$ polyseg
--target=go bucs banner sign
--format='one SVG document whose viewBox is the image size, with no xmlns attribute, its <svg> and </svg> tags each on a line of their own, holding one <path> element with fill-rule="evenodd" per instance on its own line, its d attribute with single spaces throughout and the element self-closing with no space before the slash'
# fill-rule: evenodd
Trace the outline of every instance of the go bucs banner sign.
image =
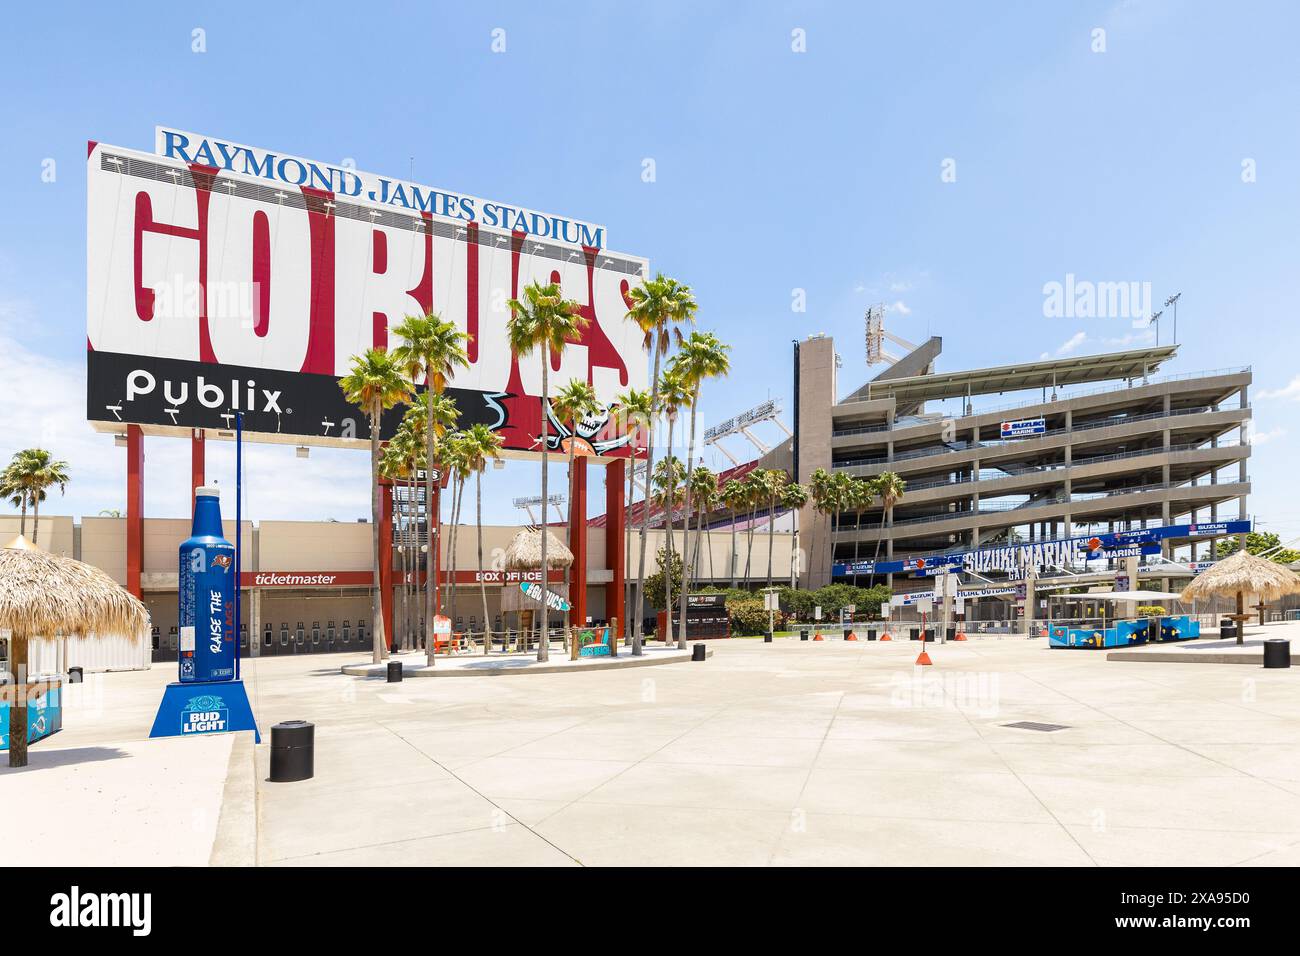
<svg viewBox="0 0 1300 956">
<path fill-rule="evenodd" d="M 87 416 L 99 430 L 118 431 L 126 422 L 166 429 L 232 428 L 235 412 L 243 412 L 245 432 L 261 439 L 360 447 L 368 441 L 368 423 L 336 386 L 355 354 L 397 344 L 390 331 L 408 315 L 436 311 L 467 333 L 470 367 L 457 373 L 452 391 L 465 425 L 481 422 L 501 434 L 508 449 L 534 452 L 542 418 L 540 354 L 520 358 L 511 352 L 506 338 L 507 302 L 531 282 L 558 283 L 564 295 L 579 302 L 588 327 L 558 358 L 550 355 L 549 379 L 554 390 L 575 377 L 591 383 L 604 406 L 573 429 L 551 417 L 551 446 L 570 440 L 597 456 L 627 455 L 630 442 L 611 425 L 610 404 L 620 390 L 649 387 L 641 333 L 625 318 L 630 292 L 649 272 L 646 259 L 607 250 L 603 226 L 380 176 L 197 134 L 162 128 L 154 155 L 91 142 L 87 162 Z M 381 436 L 390 437 L 403 411 L 396 408 L 384 416 Z"/>
</svg>

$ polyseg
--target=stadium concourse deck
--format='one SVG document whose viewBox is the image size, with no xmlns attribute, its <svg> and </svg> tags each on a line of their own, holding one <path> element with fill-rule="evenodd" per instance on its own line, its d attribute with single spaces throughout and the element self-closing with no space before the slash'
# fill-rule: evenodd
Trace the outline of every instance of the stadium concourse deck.
<svg viewBox="0 0 1300 956">
<path fill-rule="evenodd" d="M 297 717 L 316 723 L 315 778 L 295 784 L 268 783 L 268 742 L 254 748 L 249 735 L 148 741 L 149 721 L 173 666 L 88 677 L 59 734 L 32 747 L 29 769 L 0 772 L 2 803 L 34 808 L 6 846 L 11 863 L 429 864 L 682 865 L 884 864 L 1209 865 L 1300 864 L 1300 669 L 1108 661 L 1102 652 L 1048 650 L 1045 641 L 1003 638 L 928 646 L 934 667 L 914 668 L 917 644 L 731 640 L 713 642 L 711 660 L 647 669 L 521 676 L 515 679 L 385 682 L 342 675 L 339 655 L 247 661 L 245 676 L 262 726 Z M 1253 631 L 1300 640 L 1300 624 L 1278 624 Z"/>
</svg>

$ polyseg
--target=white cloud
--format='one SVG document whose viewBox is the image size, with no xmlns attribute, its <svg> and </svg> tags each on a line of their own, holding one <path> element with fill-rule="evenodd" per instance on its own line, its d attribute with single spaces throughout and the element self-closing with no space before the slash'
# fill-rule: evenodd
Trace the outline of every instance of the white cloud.
<svg viewBox="0 0 1300 956">
<path fill-rule="evenodd" d="M 1257 394 L 1256 398 L 1261 400 L 1278 399 L 1294 401 L 1300 401 L 1300 375 L 1296 375 L 1285 387 L 1274 390 L 1262 390 Z"/>
<path fill-rule="evenodd" d="M 896 313 L 903 316 L 910 315 L 912 310 L 908 307 L 904 301 L 900 299 L 891 304 L 886 304 L 884 308 L 886 313 Z"/>
<path fill-rule="evenodd" d="M 1248 425 L 1247 432 L 1247 439 L 1249 444 L 1253 446 L 1259 446 L 1286 435 L 1288 430 L 1280 426 L 1261 432 L 1252 420 Z"/>
<path fill-rule="evenodd" d="M 1064 357 L 1071 354 L 1084 344 L 1087 339 L 1086 332 L 1080 331 L 1073 335 L 1059 346 L 1054 353 L 1043 352 L 1040 356 L 1040 360 L 1047 360 L 1054 357 Z"/>
</svg>

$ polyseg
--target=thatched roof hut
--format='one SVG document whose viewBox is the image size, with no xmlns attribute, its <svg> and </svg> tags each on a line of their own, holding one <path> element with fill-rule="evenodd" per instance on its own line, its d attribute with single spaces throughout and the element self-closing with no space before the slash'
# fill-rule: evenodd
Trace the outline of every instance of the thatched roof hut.
<svg viewBox="0 0 1300 956">
<path fill-rule="evenodd" d="M 106 635 L 118 635 L 143 641 L 149 633 L 149 616 L 144 604 L 111 579 L 104 571 L 76 560 L 44 552 L 20 535 L 0 550 L 0 629 L 10 633 L 10 666 L 18 685 L 10 721 L 10 767 L 26 766 L 26 694 L 21 692 L 27 681 L 27 642 L 31 638 L 62 636 L 91 638 Z"/>
<path fill-rule="evenodd" d="M 524 570 L 539 570 L 541 566 L 541 553 L 542 529 L 528 528 L 517 533 L 504 554 L 504 565 L 507 570 L 517 571 Z M 564 570 L 572 565 L 574 557 L 570 549 L 556 538 L 554 534 L 547 531 L 547 564 L 551 570 Z"/>
<path fill-rule="evenodd" d="M 1245 594 L 1255 594 L 1262 601 L 1269 601 L 1290 593 L 1300 592 L 1300 576 L 1279 564 L 1241 550 L 1213 566 L 1193 579 L 1180 595 L 1183 601 L 1204 600 L 1216 597 L 1236 595 L 1237 613 L 1231 616 L 1237 621 L 1237 643 L 1243 643 L 1243 623 L 1249 617 L 1244 610 Z"/>
<path fill-rule="evenodd" d="M 518 532 L 506 550 L 504 557 L 504 566 L 507 571 L 538 571 L 541 567 L 541 546 L 543 529 L 529 528 Z M 547 530 L 547 563 L 551 571 L 568 569 L 575 560 L 571 550 Z M 517 611 L 530 611 L 541 607 L 537 603 L 525 597 L 517 586 L 509 585 L 502 590 L 501 607 L 502 612 Z M 569 595 L 566 584 L 552 582 L 546 586 L 551 591 L 567 599 Z"/>
</svg>

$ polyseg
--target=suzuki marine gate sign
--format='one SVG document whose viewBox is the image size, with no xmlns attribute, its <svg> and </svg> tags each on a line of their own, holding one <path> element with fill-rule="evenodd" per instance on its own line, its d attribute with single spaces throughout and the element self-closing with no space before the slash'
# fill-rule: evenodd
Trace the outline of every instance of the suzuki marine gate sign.
<svg viewBox="0 0 1300 956">
<path fill-rule="evenodd" d="M 500 434 L 507 449 L 534 452 L 541 425 L 539 354 L 514 357 L 506 340 L 507 302 L 531 282 L 558 283 L 565 297 L 578 301 L 589 326 L 548 370 L 552 390 L 575 377 L 591 383 L 606 408 L 579 423 L 575 435 L 549 412 L 550 447 L 560 449 L 570 439 L 597 456 L 629 455 L 630 439 L 612 426 L 608 407 L 620 390 L 648 387 L 647 361 L 638 329 L 625 318 L 631 289 L 647 276 L 648 260 L 605 250 L 605 227 L 189 133 L 159 128 L 156 156 L 92 142 L 88 150 L 87 269 L 88 418 L 100 431 L 119 431 L 128 422 L 162 433 L 193 428 L 232 429 L 236 412 L 243 412 L 245 433 L 262 440 L 361 447 L 370 439 L 365 415 L 344 399 L 336 381 L 365 349 L 400 345 L 390 331 L 408 315 L 436 311 L 468 333 L 469 368 L 458 371 L 449 394 L 457 401 L 463 426 L 482 422 Z M 401 407 L 385 414 L 381 435 L 389 438 L 402 415 Z"/>
</svg>

